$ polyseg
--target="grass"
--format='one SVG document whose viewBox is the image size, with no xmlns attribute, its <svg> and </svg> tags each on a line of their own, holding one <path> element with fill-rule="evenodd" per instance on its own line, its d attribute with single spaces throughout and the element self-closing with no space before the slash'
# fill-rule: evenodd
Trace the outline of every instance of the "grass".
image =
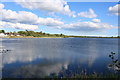
<svg viewBox="0 0 120 80">
<path fill-rule="evenodd" d="M 85 79 L 89 78 L 87 79 L 91 78 L 92 80 L 94 78 L 98 79 L 103 78 L 114 78 L 115 79 L 120 77 L 120 74 L 116 75 L 118 74 L 109 74 L 105 75 L 99 74 L 92 74 L 88 75 L 76 74 L 78 75 L 73 75 L 69 77 L 65 76 L 61 77 L 62 80 L 63 78 L 63 80 L 67 78 L 74 78 Z M 44 77 L 47 78 L 59 78 L 59 77 L 55 75 L 56 76 L 48 77 Z"/>
</svg>

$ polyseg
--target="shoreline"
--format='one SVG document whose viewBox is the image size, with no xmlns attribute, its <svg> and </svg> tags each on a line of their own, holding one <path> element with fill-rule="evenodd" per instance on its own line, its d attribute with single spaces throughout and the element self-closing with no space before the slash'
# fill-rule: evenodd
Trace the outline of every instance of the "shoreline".
<svg viewBox="0 0 120 80">
<path fill-rule="evenodd" d="M 66 37 L 38 37 L 26 36 L 18 36 L 20 37 L 16 36 L 9 36 L 11 37 L 8 36 L 6 37 L 0 37 L 1 38 L 118 38 L 119 40 L 120 37 L 88 37 L 90 36 L 86 37 L 68 37 L 70 36 Z"/>
</svg>

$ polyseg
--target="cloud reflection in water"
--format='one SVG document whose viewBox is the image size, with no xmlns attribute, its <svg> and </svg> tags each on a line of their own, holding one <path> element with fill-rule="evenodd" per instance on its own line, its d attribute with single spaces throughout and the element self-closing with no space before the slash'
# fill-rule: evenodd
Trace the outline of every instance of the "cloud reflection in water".
<svg viewBox="0 0 120 80">
<path fill-rule="evenodd" d="M 13 74 L 15 78 L 15 75 L 20 76 L 22 73 L 22 75 L 26 74 L 26 75 L 22 77 L 40 77 L 50 75 L 51 73 L 55 73 L 57 74 L 61 71 L 63 67 L 67 70 L 70 65 L 74 63 L 79 64 L 81 68 L 83 64 L 88 65 L 88 67 L 92 67 L 95 61 L 95 60 L 99 58 L 101 54 L 100 54 L 103 47 L 101 47 L 101 46 L 105 46 L 103 45 L 100 46 L 100 43 L 98 40 L 94 39 L 90 40 L 91 39 L 85 39 L 79 38 L 81 39 L 76 38 L 66 39 L 46 39 L 42 38 L 44 39 L 20 39 L 11 40 L 11 42 L 9 43 L 4 43 L 4 41 L 3 40 L 3 45 L 7 47 L 5 48 L 12 49 L 12 51 L 7 54 L 3 54 L 3 70 L 12 69 L 4 65 L 13 65 L 13 63 L 17 64 L 18 63 L 25 64 L 17 68 L 15 68 L 12 72 L 12 76 Z M 7 40 L 8 41 L 11 39 Z M 36 62 L 38 63 L 35 63 Z"/>
</svg>

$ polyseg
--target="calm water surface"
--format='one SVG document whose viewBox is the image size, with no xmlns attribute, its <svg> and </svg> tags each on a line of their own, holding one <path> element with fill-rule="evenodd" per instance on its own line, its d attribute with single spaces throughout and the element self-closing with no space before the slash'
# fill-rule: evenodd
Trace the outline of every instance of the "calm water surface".
<svg viewBox="0 0 120 80">
<path fill-rule="evenodd" d="M 2 54 L 2 64 L 0 64 L 1 67 L 2 65 L 2 76 L 5 77 L 10 77 L 15 78 L 13 77 L 20 78 L 34 78 L 39 77 L 37 78 L 48 76 L 57 75 L 60 77 L 62 77 L 64 75 L 68 76 L 68 77 L 74 74 L 79 74 L 83 72 L 86 72 L 86 74 L 90 74 L 94 72 L 101 74 L 106 74 L 110 71 L 107 66 L 111 61 L 109 57 L 108 56 L 112 51 L 117 53 L 118 51 L 118 39 L 100 38 L 42 38 L 38 39 L 3 39 L 2 42 L 2 46 L 7 49 L 8 49 L 12 50 L 6 53 Z"/>
</svg>

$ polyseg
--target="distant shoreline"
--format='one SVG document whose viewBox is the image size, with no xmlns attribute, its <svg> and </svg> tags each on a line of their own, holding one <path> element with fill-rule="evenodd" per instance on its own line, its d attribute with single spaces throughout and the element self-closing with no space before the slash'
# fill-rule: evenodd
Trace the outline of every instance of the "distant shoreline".
<svg viewBox="0 0 120 80">
<path fill-rule="evenodd" d="M 62 34 L 51 34 L 40 31 L 39 32 L 29 31 L 28 30 L 15 32 L 7 32 L 7 34 L 4 30 L 0 30 L 0 38 L 120 38 L 120 36 L 115 36 L 117 37 L 113 36 L 109 37 L 95 36 L 81 36 L 71 35 L 67 35 L 60 33 Z"/>
<path fill-rule="evenodd" d="M 71 37 L 67 36 L 68 37 L 38 37 L 26 36 L 8 36 L 6 37 L 0 37 L 1 38 L 120 38 L 120 37 L 96 37 L 86 36 L 88 37 L 81 36 L 77 36 L 73 37 L 75 36 Z"/>
</svg>

